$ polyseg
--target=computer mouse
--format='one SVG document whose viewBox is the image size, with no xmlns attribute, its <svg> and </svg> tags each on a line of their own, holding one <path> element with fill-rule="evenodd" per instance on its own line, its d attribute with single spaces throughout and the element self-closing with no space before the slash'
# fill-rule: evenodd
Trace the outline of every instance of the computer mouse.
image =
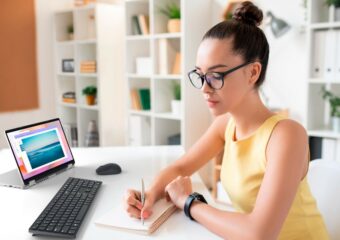
<svg viewBox="0 0 340 240">
<path fill-rule="evenodd" d="M 99 175 L 110 175 L 117 174 L 121 173 L 121 168 L 118 164 L 114 163 L 110 163 L 100 166 L 96 169 L 96 173 Z"/>
</svg>

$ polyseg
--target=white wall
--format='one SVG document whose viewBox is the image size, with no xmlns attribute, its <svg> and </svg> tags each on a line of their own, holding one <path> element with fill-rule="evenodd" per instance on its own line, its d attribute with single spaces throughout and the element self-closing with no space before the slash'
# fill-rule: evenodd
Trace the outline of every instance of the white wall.
<svg viewBox="0 0 340 240">
<path fill-rule="evenodd" d="M 304 18 L 304 9 L 302 5 L 302 0 L 271 1 L 269 0 L 255 0 L 254 3 L 262 9 L 264 14 L 270 10 L 275 16 L 283 19 L 289 23 L 292 27 L 290 31 L 280 38 L 276 39 L 272 34 L 269 26 L 262 26 L 269 42 L 270 48 L 270 54 L 266 80 L 263 87 L 263 91 L 268 98 L 268 106 L 286 108 L 290 109 L 290 116 L 294 119 L 304 124 L 306 119 L 305 119 L 307 103 L 307 85 L 306 81 L 307 77 L 307 45 L 306 34 L 301 32 L 301 28 Z M 222 12 L 228 1 L 226 0 L 215 0 L 212 17 L 214 23 L 219 22 Z"/>
<path fill-rule="evenodd" d="M 53 12 L 66 7 L 70 7 L 73 2 L 72 0 L 36 0 L 35 3 L 36 25 L 36 38 L 37 60 L 38 72 L 37 70 L 38 80 L 39 108 L 32 110 L 16 112 L 0 113 L 0 148 L 7 147 L 7 142 L 4 134 L 3 133 L 5 129 L 16 127 L 23 125 L 48 119 L 56 116 L 55 91 L 55 84 L 53 74 L 53 39 L 52 28 Z"/>
</svg>

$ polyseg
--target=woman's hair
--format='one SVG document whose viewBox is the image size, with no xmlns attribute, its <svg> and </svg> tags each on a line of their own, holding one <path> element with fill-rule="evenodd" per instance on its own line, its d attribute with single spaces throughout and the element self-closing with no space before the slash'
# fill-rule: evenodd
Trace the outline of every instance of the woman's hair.
<svg viewBox="0 0 340 240">
<path fill-rule="evenodd" d="M 219 23 L 214 26 L 204 35 L 203 40 L 210 38 L 222 40 L 224 39 L 233 38 L 233 44 L 232 49 L 235 54 L 240 54 L 246 62 L 258 61 L 262 64 L 262 69 L 258 80 L 255 85 L 257 88 L 261 86 L 264 81 L 269 57 L 269 45 L 265 35 L 262 30 L 258 27 L 261 23 L 263 18 L 263 14 L 261 10 L 251 2 L 247 1 L 241 3 L 240 7 L 236 9 L 231 20 L 227 20 Z"/>
</svg>

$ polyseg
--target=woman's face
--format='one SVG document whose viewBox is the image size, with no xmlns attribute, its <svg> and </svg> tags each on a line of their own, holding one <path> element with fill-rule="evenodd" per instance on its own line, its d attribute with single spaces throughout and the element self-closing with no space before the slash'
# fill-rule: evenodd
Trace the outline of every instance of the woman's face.
<svg viewBox="0 0 340 240">
<path fill-rule="evenodd" d="M 222 88 L 218 90 L 212 89 L 205 81 L 202 90 L 205 99 L 212 114 L 216 116 L 227 112 L 231 112 L 237 108 L 250 90 L 254 89 L 254 82 L 252 79 L 252 73 L 253 75 L 252 66 L 254 64 L 249 64 L 229 74 L 224 77 L 224 84 Z M 204 74 L 208 72 L 224 72 L 244 63 L 243 58 L 239 55 L 235 55 L 232 51 L 232 39 L 224 39 L 222 40 L 209 38 L 204 40 L 203 40 L 198 49 L 196 64 L 196 69 L 199 74 Z"/>
</svg>

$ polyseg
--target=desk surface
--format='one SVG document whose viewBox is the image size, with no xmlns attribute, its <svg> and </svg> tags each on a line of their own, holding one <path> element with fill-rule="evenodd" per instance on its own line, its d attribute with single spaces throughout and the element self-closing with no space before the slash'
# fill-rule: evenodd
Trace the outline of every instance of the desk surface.
<svg viewBox="0 0 340 240">
<path fill-rule="evenodd" d="M 149 238 L 160 239 L 219 239 L 214 235 L 200 225 L 186 218 L 182 211 L 178 211 L 173 215 L 155 232 L 149 236 L 143 236 L 114 230 L 97 226 L 93 223 L 109 209 L 122 201 L 126 189 L 131 188 L 140 189 L 140 178 L 151 179 L 163 168 L 182 154 L 184 150 L 180 147 L 161 146 L 163 147 L 121 147 L 99 148 L 77 148 L 73 149 L 76 164 L 74 168 L 60 174 L 27 190 L 24 190 L 12 188 L 0 187 L 0 224 L 1 228 L 0 235 L 0 239 L 54 239 L 52 238 L 34 237 L 28 232 L 28 228 L 34 221 L 66 180 L 69 176 L 84 178 L 95 179 L 103 182 L 95 200 L 88 212 L 77 235 L 77 239 L 98 239 L 102 240 L 107 239 L 145 239 Z M 102 176 L 95 175 L 95 170 L 98 166 L 110 162 L 114 162 L 119 164 L 122 169 L 122 173 L 118 175 Z M 11 152 L 7 149 L 0 151 L 0 174 L 15 168 L 15 163 Z M 199 191 L 205 195 L 209 203 L 214 203 L 208 191 L 197 174 L 192 178 L 195 191 Z"/>
</svg>

